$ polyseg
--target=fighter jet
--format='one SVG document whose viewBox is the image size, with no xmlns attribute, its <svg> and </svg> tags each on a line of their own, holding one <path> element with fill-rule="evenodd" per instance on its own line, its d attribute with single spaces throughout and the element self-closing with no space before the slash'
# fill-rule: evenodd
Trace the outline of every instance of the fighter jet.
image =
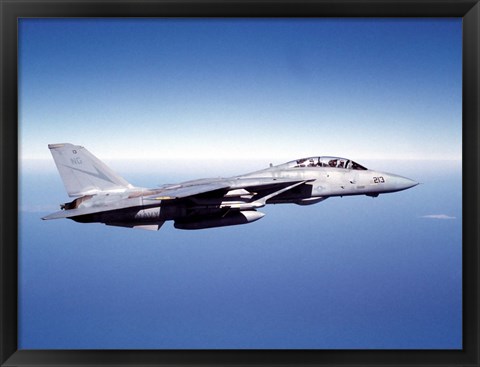
<svg viewBox="0 0 480 367">
<path fill-rule="evenodd" d="M 361 165 L 347 158 L 320 156 L 299 159 L 246 174 L 227 178 L 202 179 L 173 184 L 164 185 L 156 188 L 144 188 L 134 186 L 114 172 L 82 146 L 64 143 L 48 145 L 67 192 L 75 200 L 60 205 L 61 210 L 42 218 L 43 220 L 66 218 L 82 223 L 100 222 L 107 225 L 152 230 L 158 230 L 166 221 L 173 220 L 175 228 L 188 230 L 219 227 L 251 223 L 260 219 L 266 214 L 256 211 L 268 204 L 278 204 L 291 203 L 301 205 L 309 205 L 318 203 L 331 197 L 362 195 L 376 197 L 380 194 L 402 191 L 419 184 L 413 180 L 393 174 L 368 169 Z"/>
</svg>

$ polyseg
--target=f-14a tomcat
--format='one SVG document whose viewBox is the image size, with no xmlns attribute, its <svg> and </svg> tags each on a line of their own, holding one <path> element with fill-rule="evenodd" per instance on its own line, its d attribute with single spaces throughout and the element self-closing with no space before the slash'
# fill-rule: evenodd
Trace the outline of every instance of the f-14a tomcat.
<svg viewBox="0 0 480 367">
<path fill-rule="evenodd" d="M 336 196 L 365 195 L 375 197 L 380 194 L 396 192 L 410 188 L 418 184 L 413 180 L 393 174 L 371 170 L 349 159 L 336 157 L 321 156 L 299 159 L 250 173 L 228 178 L 202 179 L 166 185 L 151 189 L 134 186 L 115 173 L 82 146 L 66 143 L 48 145 L 69 196 L 77 198 L 72 201 L 61 205 L 61 210 L 41 219 L 51 219 L 68 218 L 81 223 L 101 222 L 107 225 L 154 230 L 158 230 L 165 221 L 173 220 L 175 229 L 201 229 L 251 223 L 265 216 L 258 209 L 268 204 L 291 203 L 301 205 L 311 205 Z"/>
</svg>

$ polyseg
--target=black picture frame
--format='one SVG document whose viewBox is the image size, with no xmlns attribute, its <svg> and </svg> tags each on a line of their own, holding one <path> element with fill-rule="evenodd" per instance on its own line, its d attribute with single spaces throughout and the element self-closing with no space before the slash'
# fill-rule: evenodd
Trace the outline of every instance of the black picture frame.
<svg viewBox="0 0 480 367">
<path fill-rule="evenodd" d="M 478 301 L 479 271 L 478 233 L 479 221 L 479 159 L 480 85 L 479 81 L 480 49 L 480 0 L 328 0 L 216 1 L 209 0 L 189 1 L 147 0 L 79 1 L 52 0 L 24 1 L 0 0 L 1 34 L 1 101 L 0 146 L 1 150 L 0 171 L 0 236 L 1 240 L 0 277 L 1 317 L 0 362 L 2 366 L 41 366 L 63 365 L 67 366 L 120 365 L 288 365 L 417 365 L 479 366 L 479 309 Z M 17 350 L 17 219 L 18 205 L 17 148 L 18 142 L 17 119 L 18 98 L 17 79 L 17 19 L 21 17 L 169 17 L 173 16 L 190 17 L 461 17 L 463 21 L 463 167 L 463 204 L 463 350 L 247 350 L 29 350 Z"/>
</svg>

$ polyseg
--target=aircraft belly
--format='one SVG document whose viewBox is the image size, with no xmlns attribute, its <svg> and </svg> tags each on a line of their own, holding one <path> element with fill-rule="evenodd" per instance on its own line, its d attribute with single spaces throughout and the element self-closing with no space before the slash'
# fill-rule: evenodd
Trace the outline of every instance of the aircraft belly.
<svg viewBox="0 0 480 367">
<path fill-rule="evenodd" d="M 110 222 L 121 223 L 154 223 L 165 220 L 161 214 L 161 209 L 158 205 L 157 207 L 146 208 L 142 207 L 131 208 L 108 211 L 84 215 L 72 218 L 73 220 L 83 222 L 87 221 L 90 222 L 97 222 L 106 223 Z"/>
</svg>

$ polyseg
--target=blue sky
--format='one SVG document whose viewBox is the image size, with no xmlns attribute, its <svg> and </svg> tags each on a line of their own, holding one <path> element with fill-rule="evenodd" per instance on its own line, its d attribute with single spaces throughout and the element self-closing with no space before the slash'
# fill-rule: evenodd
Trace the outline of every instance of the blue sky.
<svg viewBox="0 0 480 367">
<path fill-rule="evenodd" d="M 461 19 L 20 19 L 19 24 L 19 141 L 20 171 L 19 252 L 19 348 L 168 348 L 458 349 L 462 347 L 461 34 Z M 167 222 L 158 233 L 79 223 L 67 220 L 41 221 L 42 215 L 58 210 L 58 204 L 69 201 L 46 144 L 61 142 L 83 145 L 132 183 L 147 187 L 202 177 L 240 174 L 305 156 L 336 155 L 351 158 L 370 168 L 396 173 L 423 183 L 412 189 L 375 198 L 359 197 L 332 198 L 314 206 L 277 205 L 264 208 L 265 217 L 249 225 L 198 231 L 179 231 Z"/>
<path fill-rule="evenodd" d="M 49 158 L 47 143 L 66 141 L 84 145 L 104 158 L 207 159 L 278 158 L 277 163 L 306 155 L 337 155 L 355 158 L 461 159 L 461 19 L 388 19 L 371 21 L 367 19 L 262 19 L 254 20 L 198 19 L 162 19 L 96 20 L 22 19 L 19 24 L 21 158 Z"/>
</svg>

